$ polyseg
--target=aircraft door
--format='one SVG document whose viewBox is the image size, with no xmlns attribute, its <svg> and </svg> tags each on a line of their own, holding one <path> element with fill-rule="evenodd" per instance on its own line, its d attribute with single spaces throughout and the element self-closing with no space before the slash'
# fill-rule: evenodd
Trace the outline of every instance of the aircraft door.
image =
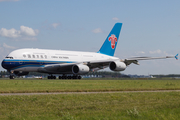
<svg viewBox="0 0 180 120">
<path fill-rule="evenodd" d="M 43 55 L 40 55 L 41 61 L 40 59 L 40 63 L 39 61 L 40 65 L 44 65 L 44 59 L 43 61 L 44 57 Z"/>
</svg>

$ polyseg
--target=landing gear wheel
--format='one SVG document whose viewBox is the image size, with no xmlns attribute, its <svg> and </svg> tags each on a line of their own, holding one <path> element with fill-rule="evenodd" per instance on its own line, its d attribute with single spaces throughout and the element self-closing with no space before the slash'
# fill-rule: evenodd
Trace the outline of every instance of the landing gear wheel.
<svg viewBox="0 0 180 120">
<path fill-rule="evenodd" d="M 10 79 L 14 79 L 14 76 L 12 75 L 9 76 Z"/>
<path fill-rule="evenodd" d="M 48 79 L 56 79 L 56 76 L 50 75 L 52 76 L 48 76 Z"/>
<path fill-rule="evenodd" d="M 71 76 L 62 75 L 64 76 L 59 76 L 59 79 L 81 79 L 83 77 L 75 75 Z"/>
<path fill-rule="evenodd" d="M 72 76 L 73 79 L 77 79 L 77 76 Z"/>
<path fill-rule="evenodd" d="M 67 76 L 67 79 L 71 79 L 72 77 L 71 76 Z"/>
<path fill-rule="evenodd" d="M 67 79 L 67 77 L 68 76 L 64 75 L 63 74 L 62 79 Z"/>
<path fill-rule="evenodd" d="M 79 79 L 81 79 L 81 76 L 76 77 Z"/>
</svg>

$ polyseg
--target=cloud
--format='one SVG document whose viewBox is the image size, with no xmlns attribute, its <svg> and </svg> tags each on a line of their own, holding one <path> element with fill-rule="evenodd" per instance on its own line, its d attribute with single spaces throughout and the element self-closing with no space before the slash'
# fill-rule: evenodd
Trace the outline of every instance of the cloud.
<svg viewBox="0 0 180 120">
<path fill-rule="evenodd" d="M 11 2 L 16 2 L 21 0 L 0 0 L 0 2 L 6 2 L 10 1 Z"/>
<path fill-rule="evenodd" d="M 60 24 L 61 23 L 53 23 L 52 26 L 53 28 L 57 28 Z"/>
<path fill-rule="evenodd" d="M 35 36 L 40 32 L 38 30 L 34 30 L 31 28 L 24 26 L 20 26 L 20 33 L 28 36 Z"/>
<path fill-rule="evenodd" d="M 15 38 L 20 37 L 20 31 L 17 30 L 13 28 L 9 30 L 5 29 L 7 28 L 2 28 L 0 31 L 0 36 L 12 38 Z"/>
<path fill-rule="evenodd" d="M 145 52 L 143 51 L 140 51 L 136 52 L 136 54 L 145 54 Z"/>
<path fill-rule="evenodd" d="M 120 20 L 116 17 L 113 17 L 115 18 L 111 18 L 114 20 Z"/>
<path fill-rule="evenodd" d="M 150 54 L 161 54 L 162 52 L 162 51 L 158 49 L 158 50 L 153 51 L 149 51 Z"/>
<path fill-rule="evenodd" d="M 4 43 L 3 42 L 3 47 L 9 49 L 15 49 L 17 47 L 10 46 Z"/>
<path fill-rule="evenodd" d="M 61 27 L 58 27 L 62 25 L 61 24 L 60 22 L 49 23 L 47 20 L 43 22 L 41 28 L 41 29 L 50 30 L 59 29 Z"/>
<path fill-rule="evenodd" d="M 159 49 L 154 51 L 149 51 L 149 54 L 159 54 L 168 56 L 169 55 L 173 55 L 166 52 L 167 51 L 163 51 Z"/>
<path fill-rule="evenodd" d="M 94 33 L 102 33 L 104 32 L 100 29 L 102 28 L 98 28 L 91 31 Z"/>
<path fill-rule="evenodd" d="M 34 40 L 34 37 L 38 35 L 39 31 L 40 30 L 35 30 L 29 27 L 24 26 L 20 26 L 20 30 L 17 30 L 13 28 L 8 30 L 9 29 L 3 28 L 1 28 L 0 32 L 0 36 L 10 38 L 19 38 L 23 39 L 26 38 L 27 39 L 28 37 L 29 41 L 32 37 Z"/>
</svg>

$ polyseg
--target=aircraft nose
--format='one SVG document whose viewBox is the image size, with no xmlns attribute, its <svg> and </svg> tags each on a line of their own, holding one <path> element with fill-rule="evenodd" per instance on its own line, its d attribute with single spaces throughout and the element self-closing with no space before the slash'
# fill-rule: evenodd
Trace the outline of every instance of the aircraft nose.
<svg viewBox="0 0 180 120">
<path fill-rule="evenodd" d="M 4 59 L 1 64 L 1 66 L 5 69 L 7 69 L 7 63 Z"/>
</svg>

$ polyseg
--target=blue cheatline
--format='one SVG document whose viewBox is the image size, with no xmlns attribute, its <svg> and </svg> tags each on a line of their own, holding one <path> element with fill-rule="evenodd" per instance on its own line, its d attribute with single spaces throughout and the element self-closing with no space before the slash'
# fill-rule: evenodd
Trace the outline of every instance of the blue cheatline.
<svg viewBox="0 0 180 120">
<path fill-rule="evenodd" d="M 9 69 L 15 70 L 16 69 L 26 67 L 40 67 L 44 65 L 52 64 L 56 64 L 69 63 L 74 63 L 71 61 L 51 61 L 45 60 L 47 61 L 41 60 L 20 60 L 8 59 L 10 60 L 5 60 L 2 62 L 2 66 L 4 66 L 4 68 Z"/>
<path fill-rule="evenodd" d="M 118 40 L 122 25 L 122 23 L 116 23 L 107 37 L 104 43 L 98 52 L 99 53 L 111 56 L 114 56 L 114 54 L 117 44 Z"/>
</svg>

